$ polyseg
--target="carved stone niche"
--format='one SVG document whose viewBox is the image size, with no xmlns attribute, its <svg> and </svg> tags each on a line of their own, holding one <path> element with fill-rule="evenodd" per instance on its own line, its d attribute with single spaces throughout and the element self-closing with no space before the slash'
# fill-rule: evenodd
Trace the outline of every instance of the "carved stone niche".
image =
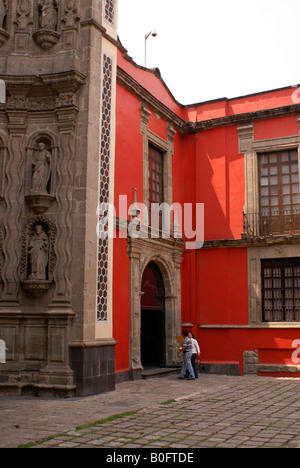
<svg viewBox="0 0 300 468">
<path fill-rule="evenodd" d="M 37 213 L 43 213 L 49 209 L 55 198 L 51 193 L 53 189 L 53 180 L 54 176 L 52 147 L 49 139 L 40 137 L 37 141 L 35 146 L 32 150 L 32 152 L 29 157 L 31 161 L 31 165 L 29 170 L 30 188 L 29 194 L 25 198 L 30 207 Z"/>
<path fill-rule="evenodd" d="M 6 27 L 7 20 L 8 8 L 7 0 L 0 0 L 0 48 L 4 46 L 7 41 L 10 37 L 10 34 L 7 32 Z"/>
<path fill-rule="evenodd" d="M 2 273 L 3 257 L 3 231 L 1 225 L 0 228 L 0 281 L 1 283 Z"/>
<path fill-rule="evenodd" d="M 56 261 L 55 251 L 54 249 L 56 234 L 56 226 L 48 218 L 41 216 L 36 216 L 28 220 L 23 232 L 22 245 L 21 280 L 22 287 L 37 299 L 50 289 L 53 282 L 53 273 Z"/>
<path fill-rule="evenodd" d="M 40 47 L 46 51 L 49 51 L 57 43 L 61 36 L 59 32 L 57 31 L 59 14 L 60 14 L 59 1 L 57 0 L 41 0 L 36 2 L 37 14 L 37 29 L 33 35 L 33 38 Z"/>
<path fill-rule="evenodd" d="M 3 141 L 0 135 L 0 204 L 3 199 L 4 201 L 4 189 L 5 173 L 6 155 L 7 149 L 3 142 Z"/>
</svg>

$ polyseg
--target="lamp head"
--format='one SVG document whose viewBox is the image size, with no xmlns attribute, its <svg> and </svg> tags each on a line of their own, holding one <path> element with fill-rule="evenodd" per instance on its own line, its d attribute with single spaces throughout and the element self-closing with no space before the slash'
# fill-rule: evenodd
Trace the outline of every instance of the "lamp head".
<svg viewBox="0 0 300 468">
<path fill-rule="evenodd" d="M 150 36 L 155 37 L 157 36 L 157 31 L 153 30 L 152 31 L 145 35 L 145 39 L 147 40 Z"/>
</svg>

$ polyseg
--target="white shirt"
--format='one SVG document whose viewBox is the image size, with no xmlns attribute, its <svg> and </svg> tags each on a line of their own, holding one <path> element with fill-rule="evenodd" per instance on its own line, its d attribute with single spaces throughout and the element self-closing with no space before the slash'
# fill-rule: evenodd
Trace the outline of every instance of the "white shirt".
<svg viewBox="0 0 300 468">
<path fill-rule="evenodd" d="M 192 352 L 193 354 L 197 354 L 200 353 L 200 349 L 198 343 L 196 339 L 191 338 L 192 344 Z"/>
</svg>

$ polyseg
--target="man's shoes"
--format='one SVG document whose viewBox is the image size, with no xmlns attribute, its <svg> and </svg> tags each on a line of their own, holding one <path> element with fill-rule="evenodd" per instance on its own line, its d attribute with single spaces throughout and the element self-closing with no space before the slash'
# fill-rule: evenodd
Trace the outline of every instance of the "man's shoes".
<svg viewBox="0 0 300 468">
<path fill-rule="evenodd" d="M 189 377 L 180 377 L 179 375 L 178 379 L 183 380 L 195 380 L 195 378 Z"/>
</svg>

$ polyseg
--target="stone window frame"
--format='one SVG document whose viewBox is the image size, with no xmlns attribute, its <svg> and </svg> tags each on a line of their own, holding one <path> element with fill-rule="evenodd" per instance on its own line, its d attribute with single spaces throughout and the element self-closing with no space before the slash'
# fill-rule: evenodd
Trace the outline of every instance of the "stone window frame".
<svg viewBox="0 0 300 468">
<path fill-rule="evenodd" d="M 258 140 L 254 140 L 254 127 L 253 123 L 241 126 L 238 127 L 239 145 L 239 153 L 245 155 L 245 199 L 244 214 L 259 213 L 260 209 L 259 190 L 259 179 L 258 154 L 263 153 L 298 149 L 298 163 L 300 169 L 300 117 L 298 118 L 299 128 L 299 134 L 297 135 Z M 300 181 L 300 170 L 299 172 L 299 183 Z"/>
<path fill-rule="evenodd" d="M 290 136 L 280 137 L 258 140 L 254 140 L 254 126 L 253 122 L 242 125 L 238 127 L 239 146 L 239 153 L 244 154 L 245 162 L 245 198 L 244 215 L 260 212 L 258 154 L 266 152 L 281 151 L 289 150 L 298 148 L 298 163 L 300 169 L 300 115 L 298 118 L 299 134 Z M 249 325 L 265 328 L 300 328 L 300 322 L 262 322 L 262 295 L 261 272 L 261 260 L 266 259 L 295 257 L 299 257 L 299 243 L 287 244 L 283 236 L 280 241 L 275 243 L 270 240 L 266 246 L 265 242 L 261 247 L 254 243 L 248 250 L 248 301 Z"/>
<path fill-rule="evenodd" d="M 299 247 L 299 243 L 295 244 L 282 244 L 278 245 L 274 244 L 264 248 L 262 247 L 254 247 L 248 248 L 248 288 L 249 310 L 249 325 L 257 325 L 268 328 L 300 328 L 300 322 L 263 322 L 262 297 L 261 259 L 274 259 L 293 258 L 300 257 Z"/>
<path fill-rule="evenodd" d="M 149 118 L 151 114 L 147 106 L 141 103 L 141 133 L 143 137 L 143 187 L 144 191 L 143 196 L 143 202 L 150 214 L 149 199 L 149 146 L 153 146 L 163 154 L 163 202 L 171 206 L 173 202 L 172 175 L 172 160 L 174 153 L 174 137 L 176 132 L 172 126 L 167 122 L 167 139 L 165 140 L 161 137 L 153 132 L 148 127 Z M 173 219 L 170 219 L 171 232 L 173 232 Z"/>
</svg>

